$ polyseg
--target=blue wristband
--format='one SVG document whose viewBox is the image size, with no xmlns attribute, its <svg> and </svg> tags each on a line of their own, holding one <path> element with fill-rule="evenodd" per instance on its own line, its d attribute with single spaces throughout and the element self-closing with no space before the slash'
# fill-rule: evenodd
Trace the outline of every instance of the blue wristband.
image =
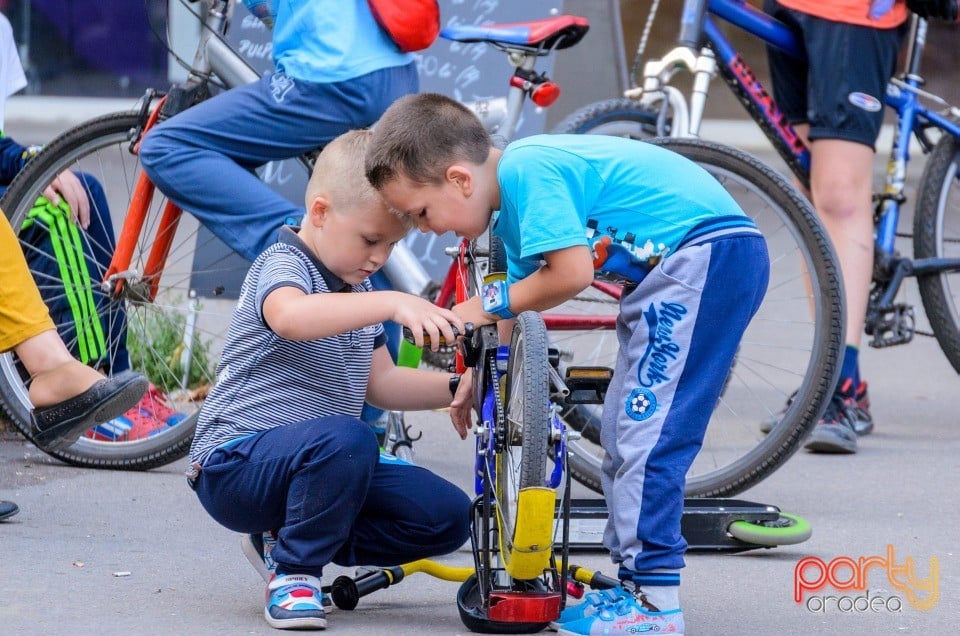
<svg viewBox="0 0 960 636">
<path fill-rule="evenodd" d="M 486 275 L 481 290 L 481 304 L 484 311 L 490 314 L 495 315 L 502 319 L 514 318 L 515 314 L 508 309 L 510 304 L 508 286 L 506 280 L 506 275 L 502 273 L 495 273 Z"/>
</svg>

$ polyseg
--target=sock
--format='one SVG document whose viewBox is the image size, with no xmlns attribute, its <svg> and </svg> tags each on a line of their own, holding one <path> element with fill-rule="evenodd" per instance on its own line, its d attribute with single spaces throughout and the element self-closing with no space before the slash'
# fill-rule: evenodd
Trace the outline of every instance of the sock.
<svg viewBox="0 0 960 636">
<path fill-rule="evenodd" d="M 659 568 L 654 570 L 638 572 L 621 567 L 619 573 L 619 579 L 624 580 L 632 580 L 646 600 L 660 611 L 678 610 L 680 606 L 679 599 L 680 574 L 678 569 Z"/>
<path fill-rule="evenodd" d="M 842 387 L 847 379 L 852 381 L 853 391 L 860 385 L 860 377 L 858 359 L 859 348 L 848 344 L 845 348 L 844 354 L 838 386 Z"/>
</svg>

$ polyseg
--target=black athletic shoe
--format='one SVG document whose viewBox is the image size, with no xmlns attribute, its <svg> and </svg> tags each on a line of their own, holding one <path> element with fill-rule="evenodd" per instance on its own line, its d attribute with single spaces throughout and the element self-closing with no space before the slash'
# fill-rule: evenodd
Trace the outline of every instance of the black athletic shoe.
<svg viewBox="0 0 960 636">
<path fill-rule="evenodd" d="M 19 512 L 19 507 L 14 502 L 8 501 L 4 501 L 0 500 L 0 520 L 4 520 L 8 518 L 13 516 Z"/>
<path fill-rule="evenodd" d="M 860 382 L 855 392 L 854 413 L 855 417 L 854 422 L 854 430 L 860 436 L 870 434 L 874 428 L 874 422 L 870 410 L 870 402 L 867 390 L 867 382 Z"/>
</svg>

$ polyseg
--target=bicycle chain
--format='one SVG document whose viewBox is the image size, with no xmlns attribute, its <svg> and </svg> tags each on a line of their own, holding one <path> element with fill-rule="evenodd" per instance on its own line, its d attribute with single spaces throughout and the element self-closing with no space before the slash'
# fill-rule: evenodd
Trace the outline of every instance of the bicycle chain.
<svg viewBox="0 0 960 636">
<path fill-rule="evenodd" d="M 496 356 L 488 356 L 489 371 L 493 390 L 495 410 L 494 435 L 494 449 L 496 453 L 502 453 L 506 446 L 506 416 L 502 398 Z"/>
</svg>

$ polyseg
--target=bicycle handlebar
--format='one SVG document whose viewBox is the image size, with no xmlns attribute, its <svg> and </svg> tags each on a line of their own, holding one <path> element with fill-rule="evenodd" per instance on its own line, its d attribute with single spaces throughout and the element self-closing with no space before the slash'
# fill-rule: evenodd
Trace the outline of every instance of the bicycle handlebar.
<svg viewBox="0 0 960 636">
<path fill-rule="evenodd" d="M 452 328 L 455 338 L 459 338 L 461 335 L 465 338 L 471 338 L 476 329 L 473 323 L 466 323 L 464 331 L 462 335 L 456 327 Z M 405 326 L 402 329 L 404 339 L 411 343 L 415 343 L 415 339 L 412 330 Z M 431 342 L 429 334 L 424 331 L 423 338 L 423 342 L 424 346 L 429 346 Z M 445 346 L 449 344 L 441 333 L 438 345 Z"/>
</svg>

